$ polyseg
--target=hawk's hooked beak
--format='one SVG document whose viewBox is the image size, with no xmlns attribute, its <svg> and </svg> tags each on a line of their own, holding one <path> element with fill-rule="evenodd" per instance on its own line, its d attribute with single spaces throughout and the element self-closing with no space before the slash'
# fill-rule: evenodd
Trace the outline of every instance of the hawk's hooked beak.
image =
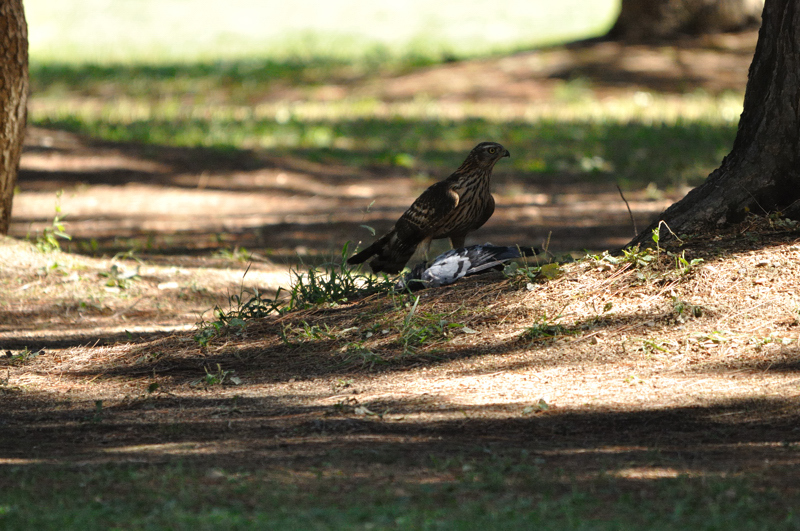
<svg viewBox="0 0 800 531">
<path fill-rule="evenodd" d="M 506 152 L 502 155 L 501 159 L 503 157 L 509 157 L 510 159 L 510 152 L 507 150 L 504 151 Z"/>
</svg>

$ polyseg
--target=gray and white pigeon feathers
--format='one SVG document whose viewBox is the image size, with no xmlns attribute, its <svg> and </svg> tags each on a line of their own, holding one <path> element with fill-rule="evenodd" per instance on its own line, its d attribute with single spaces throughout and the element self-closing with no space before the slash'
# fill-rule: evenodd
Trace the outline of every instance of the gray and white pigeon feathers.
<svg viewBox="0 0 800 531">
<path fill-rule="evenodd" d="M 430 263 L 424 262 L 417 265 L 397 282 L 396 289 L 401 290 L 408 288 L 412 290 L 430 287 L 437 287 L 452 284 L 462 277 L 481 273 L 493 269 L 500 269 L 505 262 L 525 256 L 534 256 L 540 250 L 529 247 L 507 246 L 497 246 L 487 243 L 450 250 L 438 256 Z"/>
</svg>

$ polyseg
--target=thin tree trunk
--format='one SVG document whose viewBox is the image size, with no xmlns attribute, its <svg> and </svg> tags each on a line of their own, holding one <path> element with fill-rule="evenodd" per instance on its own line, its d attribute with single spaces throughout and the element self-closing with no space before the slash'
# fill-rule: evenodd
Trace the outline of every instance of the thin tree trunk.
<svg viewBox="0 0 800 531">
<path fill-rule="evenodd" d="M 16 184 L 26 122 L 29 86 L 28 71 L 28 50 L 27 27 L 23 9 L 22 0 L 0 0 L 0 235 L 7 234 L 10 221 L 14 189 Z"/>
<path fill-rule="evenodd" d="M 690 234 L 741 221 L 749 212 L 764 214 L 780 211 L 793 217 L 800 215 L 800 4 L 795 0 L 766 0 L 762 25 L 746 89 L 743 111 L 732 150 L 707 180 L 661 214 L 658 219 L 629 244 L 649 243 L 653 231 L 662 220 L 677 234 Z M 661 229 L 661 239 L 670 239 L 668 231 Z"/>
</svg>

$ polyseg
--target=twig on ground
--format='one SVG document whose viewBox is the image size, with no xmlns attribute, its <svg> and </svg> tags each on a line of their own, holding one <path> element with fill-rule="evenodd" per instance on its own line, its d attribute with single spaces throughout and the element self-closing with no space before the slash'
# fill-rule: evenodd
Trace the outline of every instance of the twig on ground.
<svg viewBox="0 0 800 531">
<path fill-rule="evenodd" d="M 626 206 L 633 225 L 634 233 L 634 237 L 638 236 L 638 232 L 636 223 L 630 207 L 628 202 L 625 197 L 619 185 L 616 185 L 620 195 Z"/>
</svg>

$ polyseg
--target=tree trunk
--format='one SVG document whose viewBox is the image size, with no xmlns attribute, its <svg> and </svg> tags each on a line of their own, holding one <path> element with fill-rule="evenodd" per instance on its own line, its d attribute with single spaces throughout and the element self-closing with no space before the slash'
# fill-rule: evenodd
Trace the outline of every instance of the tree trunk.
<svg viewBox="0 0 800 531">
<path fill-rule="evenodd" d="M 730 154 L 724 158 L 719 168 L 710 174 L 707 180 L 661 214 L 657 220 L 629 244 L 648 243 L 654 230 L 663 220 L 675 234 L 690 234 L 714 229 L 726 224 L 739 222 L 750 212 L 761 214 L 779 211 L 793 218 L 800 216 L 800 126 L 800 3 L 795 0 L 766 0 L 761 28 L 754 57 L 750 67 L 743 108 L 736 137 Z M 663 241 L 672 237 L 663 228 L 659 233 Z"/>
<path fill-rule="evenodd" d="M 14 189 L 16 185 L 27 115 L 27 102 L 29 89 L 27 24 L 24 15 L 22 0 L 0 0 L 0 78 L 0 235 L 7 234 L 10 221 Z"/>
<path fill-rule="evenodd" d="M 765 0 L 622 0 L 620 15 L 608 35 L 610 38 L 636 41 L 673 38 L 683 34 L 696 34 L 732 31 L 758 25 Z"/>
</svg>

